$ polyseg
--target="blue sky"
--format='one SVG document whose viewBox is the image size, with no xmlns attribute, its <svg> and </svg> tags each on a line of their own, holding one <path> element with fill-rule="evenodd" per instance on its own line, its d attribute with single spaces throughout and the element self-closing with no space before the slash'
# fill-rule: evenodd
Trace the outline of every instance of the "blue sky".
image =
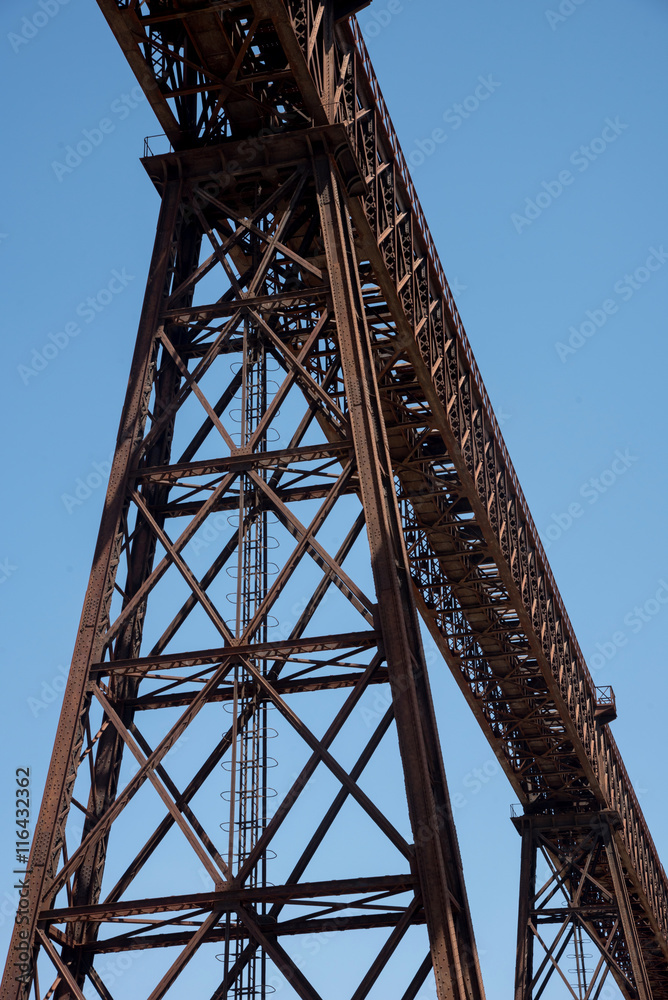
<svg viewBox="0 0 668 1000">
<path fill-rule="evenodd" d="M 667 425 L 664 399 L 668 289 L 668 205 L 665 198 L 668 4 L 663 0 L 592 0 L 501 4 L 497 1 L 377 0 L 359 16 L 377 73 L 493 404 L 572 621 L 597 683 L 614 685 L 620 716 L 612 726 L 662 858 L 668 859 L 663 718 L 668 691 L 663 649 L 668 632 Z M 36 792 L 43 781 L 58 715 L 57 707 L 85 590 L 142 297 L 158 208 L 157 198 L 139 162 L 144 137 L 159 130 L 94 0 L 70 0 L 42 18 L 37 0 L 5 0 L 0 11 L 0 81 L 5 94 L 0 229 L 6 356 L 2 374 L 5 482 L 0 550 L 4 703 L 0 781 L 8 804 L 0 828 L 0 901 L 11 885 L 11 801 L 15 767 L 33 767 Z M 519 841 L 508 819 L 513 794 L 448 674 L 434 667 L 438 716 L 462 849 L 489 998 L 506 996 L 512 985 Z M 87 134 L 92 151 L 78 163 L 67 152 Z M 0 930 L 4 942 L 10 921 L 4 916 Z"/>
</svg>

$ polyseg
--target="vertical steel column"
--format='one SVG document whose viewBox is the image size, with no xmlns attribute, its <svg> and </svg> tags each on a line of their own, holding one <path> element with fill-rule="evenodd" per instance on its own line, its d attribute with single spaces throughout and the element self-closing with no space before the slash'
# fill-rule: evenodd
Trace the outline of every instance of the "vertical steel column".
<svg viewBox="0 0 668 1000">
<path fill-rule="evenodd" d="M 605 850 L 610 868 L 615 894 L 628 951 L 636 987 L 638 1000 L 652 1000 L 652 992 L 637 934 L 625 879 L 614 835 L 613 829 L 607 823 L 604 835 L 605 839 Z"/>
<path fill-rule="evenodd" d="M 531 987 L 533 964 L 533 934 L 530 926 L 531 910 L 535 894 L 537 849 L 535 844 L 531 820 L 528 816 L 523 823 L 522 837 L 518 919 L 518 928 L 515 989 L 515 1000 L 530 1000 L 532 991 Z"/>
<path fill-rule="evenodd" d="M 415 847 L 415 861 L 426 915 L 439 1000 L 484 998 L 484 994 L 462 873 L 462 869 L 436 729 L 417 615 L 412 595 L 406 556 L 365 319 L 350 222 L 343 206 L 339 184 L 328 156 L 317 156 L 315 168 L 322 227 L 338 334 L 339 349 L 368 534 L 377 599 L 378 624 L 386 655 Z M 459 905 L 459 914 L 454 914 L 453 896 Z"/>
</svg>

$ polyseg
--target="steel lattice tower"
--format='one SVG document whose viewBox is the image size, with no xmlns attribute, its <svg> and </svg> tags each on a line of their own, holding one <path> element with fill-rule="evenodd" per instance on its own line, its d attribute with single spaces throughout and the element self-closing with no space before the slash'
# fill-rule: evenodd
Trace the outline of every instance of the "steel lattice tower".
<svg viewBox="0 0 668 1000">
<path fill-rule="evenodd" d="M 502 440 L 353 15 L 364 3 L 309 0 L 97 0 L 172 144 L 142 161 L 162 200 L 155 244 L 96 551 L 29 866 L 25 925 L 17 925 L 2 985 L 1 998 L 191 997 L 248 1000 L 272 996 L 415 999 L 432 976 L 439 1000 L 482 1000 L 484 995 L 417 615 L 421 615 L 471 705 L 523 805 L 516 1000 L 536 1000 L 560 976 L 576 1000 L 597 1000 L 609 976 L 629 1000 L 668 999 L 668 883 L 607 724 L 615 707 L 591 682 Z M 371 731 L 360 725 L 359 703 L 371 688 L 386 695 L 385 712 Z M 132 960 L 116 995 L 105 981 L 104 957 L 120 952 Z M 318 962 L 305 961 L 303 944 L 317 934 Z M 568 949 L 575 951 L 577 982 L 562 972 Z M 539 856 L 549 867 L 548 881 L 537 878 Z M 583 959 L 590 945 L 597 950 L 593 971 Z"/>
</svg>

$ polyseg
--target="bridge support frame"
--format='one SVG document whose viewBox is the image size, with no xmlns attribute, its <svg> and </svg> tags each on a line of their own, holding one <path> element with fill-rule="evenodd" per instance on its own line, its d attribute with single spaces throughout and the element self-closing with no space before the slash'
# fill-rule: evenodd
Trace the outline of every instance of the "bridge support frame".
<svg viewBox="0 0 668 1000">
<path fill-rule="evenodd" d="M 607 995 L 602 991 L 610 976 L 628 1000 L 652 1000 L 652 993 L 635 926 L 629 889 L 624 874 L 615 837 L 621 822 L 618 812 L 602 811 L 596 813 L 526 814 L 512 819 L 522 838 L 519 902 L 515 1000 L 539 1000 L 551 980 L 556 976 L 575 1000 L 597 1000 Z"/>
<path fill-rule="evenodd" d="M 395 365 L 391 327 L 380 346 L 373 340 L 346 197 L 331 148 L 338 132 L 316 148 L 299 132 L 267 142 L 268 166 L 250 164 L 226 184 L 209 170 L 214 148 L 144 161 L 163 201 L 133 364 L 83 617 L 33 849 L 27 937 L 15 935 L 0 993 L 0 1000 L 27 1000 L 28 995 L 82 999 L 88 985 L 111 1000 L 100 960 L 110 951 L 156 954 L 168 943 L 180 952 L 165 964 L 148 1000 L 161 1000 L 185 969 L 222 945 L 220 978 L 210 1000 L 265 994 L 268 960 L 300 1000 L 321 1000 L 315 983 L 287 950 L 296 933 L 321 933 L 323 922 L 278 920 L 282 908 L 306 896 L 320 899 L 328 930 L 386 929 L 387 937 L 360 976 L 353 998 L 364 1000 L 387 969 L 407 934 L 426 924 L 427 936 L 401 1000 L 414 1000 L 433 969 L 438 1000 L 485 1000 L 435 720 L 377 381 L 377 368 Z M 302 876 L 345 806 L 352 802 L 363 810 L 409 870 L 388 887 L 374 878 L 321 880 L 305 891 Z M 240 792 L 240 744 L 265 706 L 272 706 L 312 754 L 270 819 L 266 804 L 266 758 L 254 786 Z M 293 821 L 300 796 L 317 767 L 324 764 L 339 784 L 279 895 L 263 874 L 273 838 Z M 395 732 L 406 794 L 409 840 L 357 784 L 389 729 Z M 371 683 L 387 684 L 387 712 L 349 773 L 329 749 Z M 222 707 L 231 709 L 231 724 L 214 750 L 204 747 L 188 786 L 179 786 L 166 756 L 179 740 L 196 732 L 190 723 Z M 185 894 L 176 892 L 166 868 L 160 897 L 144 898 L 142 875 L 153 870 L 170 830 L 183 835 L 186 859 L 194 855 L 202 869 Z M 270 623 L 309 555 L 322 576 L 289 634 L 280 641 Z M 328 690 L 343 684 L 352 691 L 320 739 L 308 728 L 309 707 L 294 711 L 285 695 Z M 167 811 L 155 829 L 148 808 L 126 860 L 111 829 L 132 801 L 153 787 Z M 221 766 L 229 818 L 221 838 L 194 799 Z M 266 551 L 259 562 L 246 543 L 270 512 L 281 538 L 271 583 Z M 228 542 L 208 549 L 211 565 L 202 576 L 194 570 L 199 530 L 221 513 Z M 342 565 L 367 526 L 370 598 Z M 194 648 L 187 622 L 202 610 L 216 633 L 217 647 Z M 329 634 L 312 636 L 320 606 L 335 590 L 345 617 L 331 621 Z M 353 521 L 338 550 L 328 550 L 322 527 L 332 514 L 341 528 Z M 23 981 L 16 981 L 11 964 L 27 940 L 31 958 Z M 259 816 L 251 839 L 237 803 L 245 794 Z M 110 928 L 138 917 L 139 934 L 109 938 Z M 186 585 L 172 621 L 162 616 L 182 580 Z M 120 769 L 131 753 L 140 768 L 125 785 Z M 298 520 L 299 504 L 319 502 L 311 523 Z M 216 587 L 226 571 L 237 584 L 231 599 Z M 203 918 L 197 925 L 168 916 L 195 909 Z M 254 383 L 265 387 L 257 406 L 250 398 Z M 180 718 L 144 728 L 177 709 Z M 77 810 L 86 814 L 82 831 L 71 821 Z M 352 675 L 335 676 L 343 656 Z M 315 658 L 303 679 L 303 652 Z M 406 905 L 392 906 L 392 897 L 408 894 Z M 278 427 L 290 440 L 278 447 Z"/>
</svg>

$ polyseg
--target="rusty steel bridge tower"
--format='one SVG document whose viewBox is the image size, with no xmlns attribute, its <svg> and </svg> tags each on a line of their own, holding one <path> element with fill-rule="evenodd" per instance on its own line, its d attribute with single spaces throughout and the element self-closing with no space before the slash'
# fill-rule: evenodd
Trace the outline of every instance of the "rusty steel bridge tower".
<svg viewBox="0 0 668 1000">
<path fill-rule="evenodd" d="M 353 0 L 97 0 L 165 132 L 142 161 L 161 199 L 157 233 L 100 531 L 29 865 L 24 922 L 14 928 L 0 999 L 231 1000 L 365 998 L 483 1000 L 484 994 L 421 639 L 419 615 L 453 673 L 522 804 L 514 822 L 521 836 L 516 1000 L 553 996 L 597 1000 L 613 981 L 627 1000 L 668 1000 L 668 883 L 610 730 L 615 700 L 592 683 L 514 472 L 416 195 L 354 15 L 365 3 Z M 385 709 L 371 729 L 360 723 L 360 702 L 370 690 L 385 694 Z M 108 976 L 109 956 L 124 957 L 122 978 Z"/>
</svg>

